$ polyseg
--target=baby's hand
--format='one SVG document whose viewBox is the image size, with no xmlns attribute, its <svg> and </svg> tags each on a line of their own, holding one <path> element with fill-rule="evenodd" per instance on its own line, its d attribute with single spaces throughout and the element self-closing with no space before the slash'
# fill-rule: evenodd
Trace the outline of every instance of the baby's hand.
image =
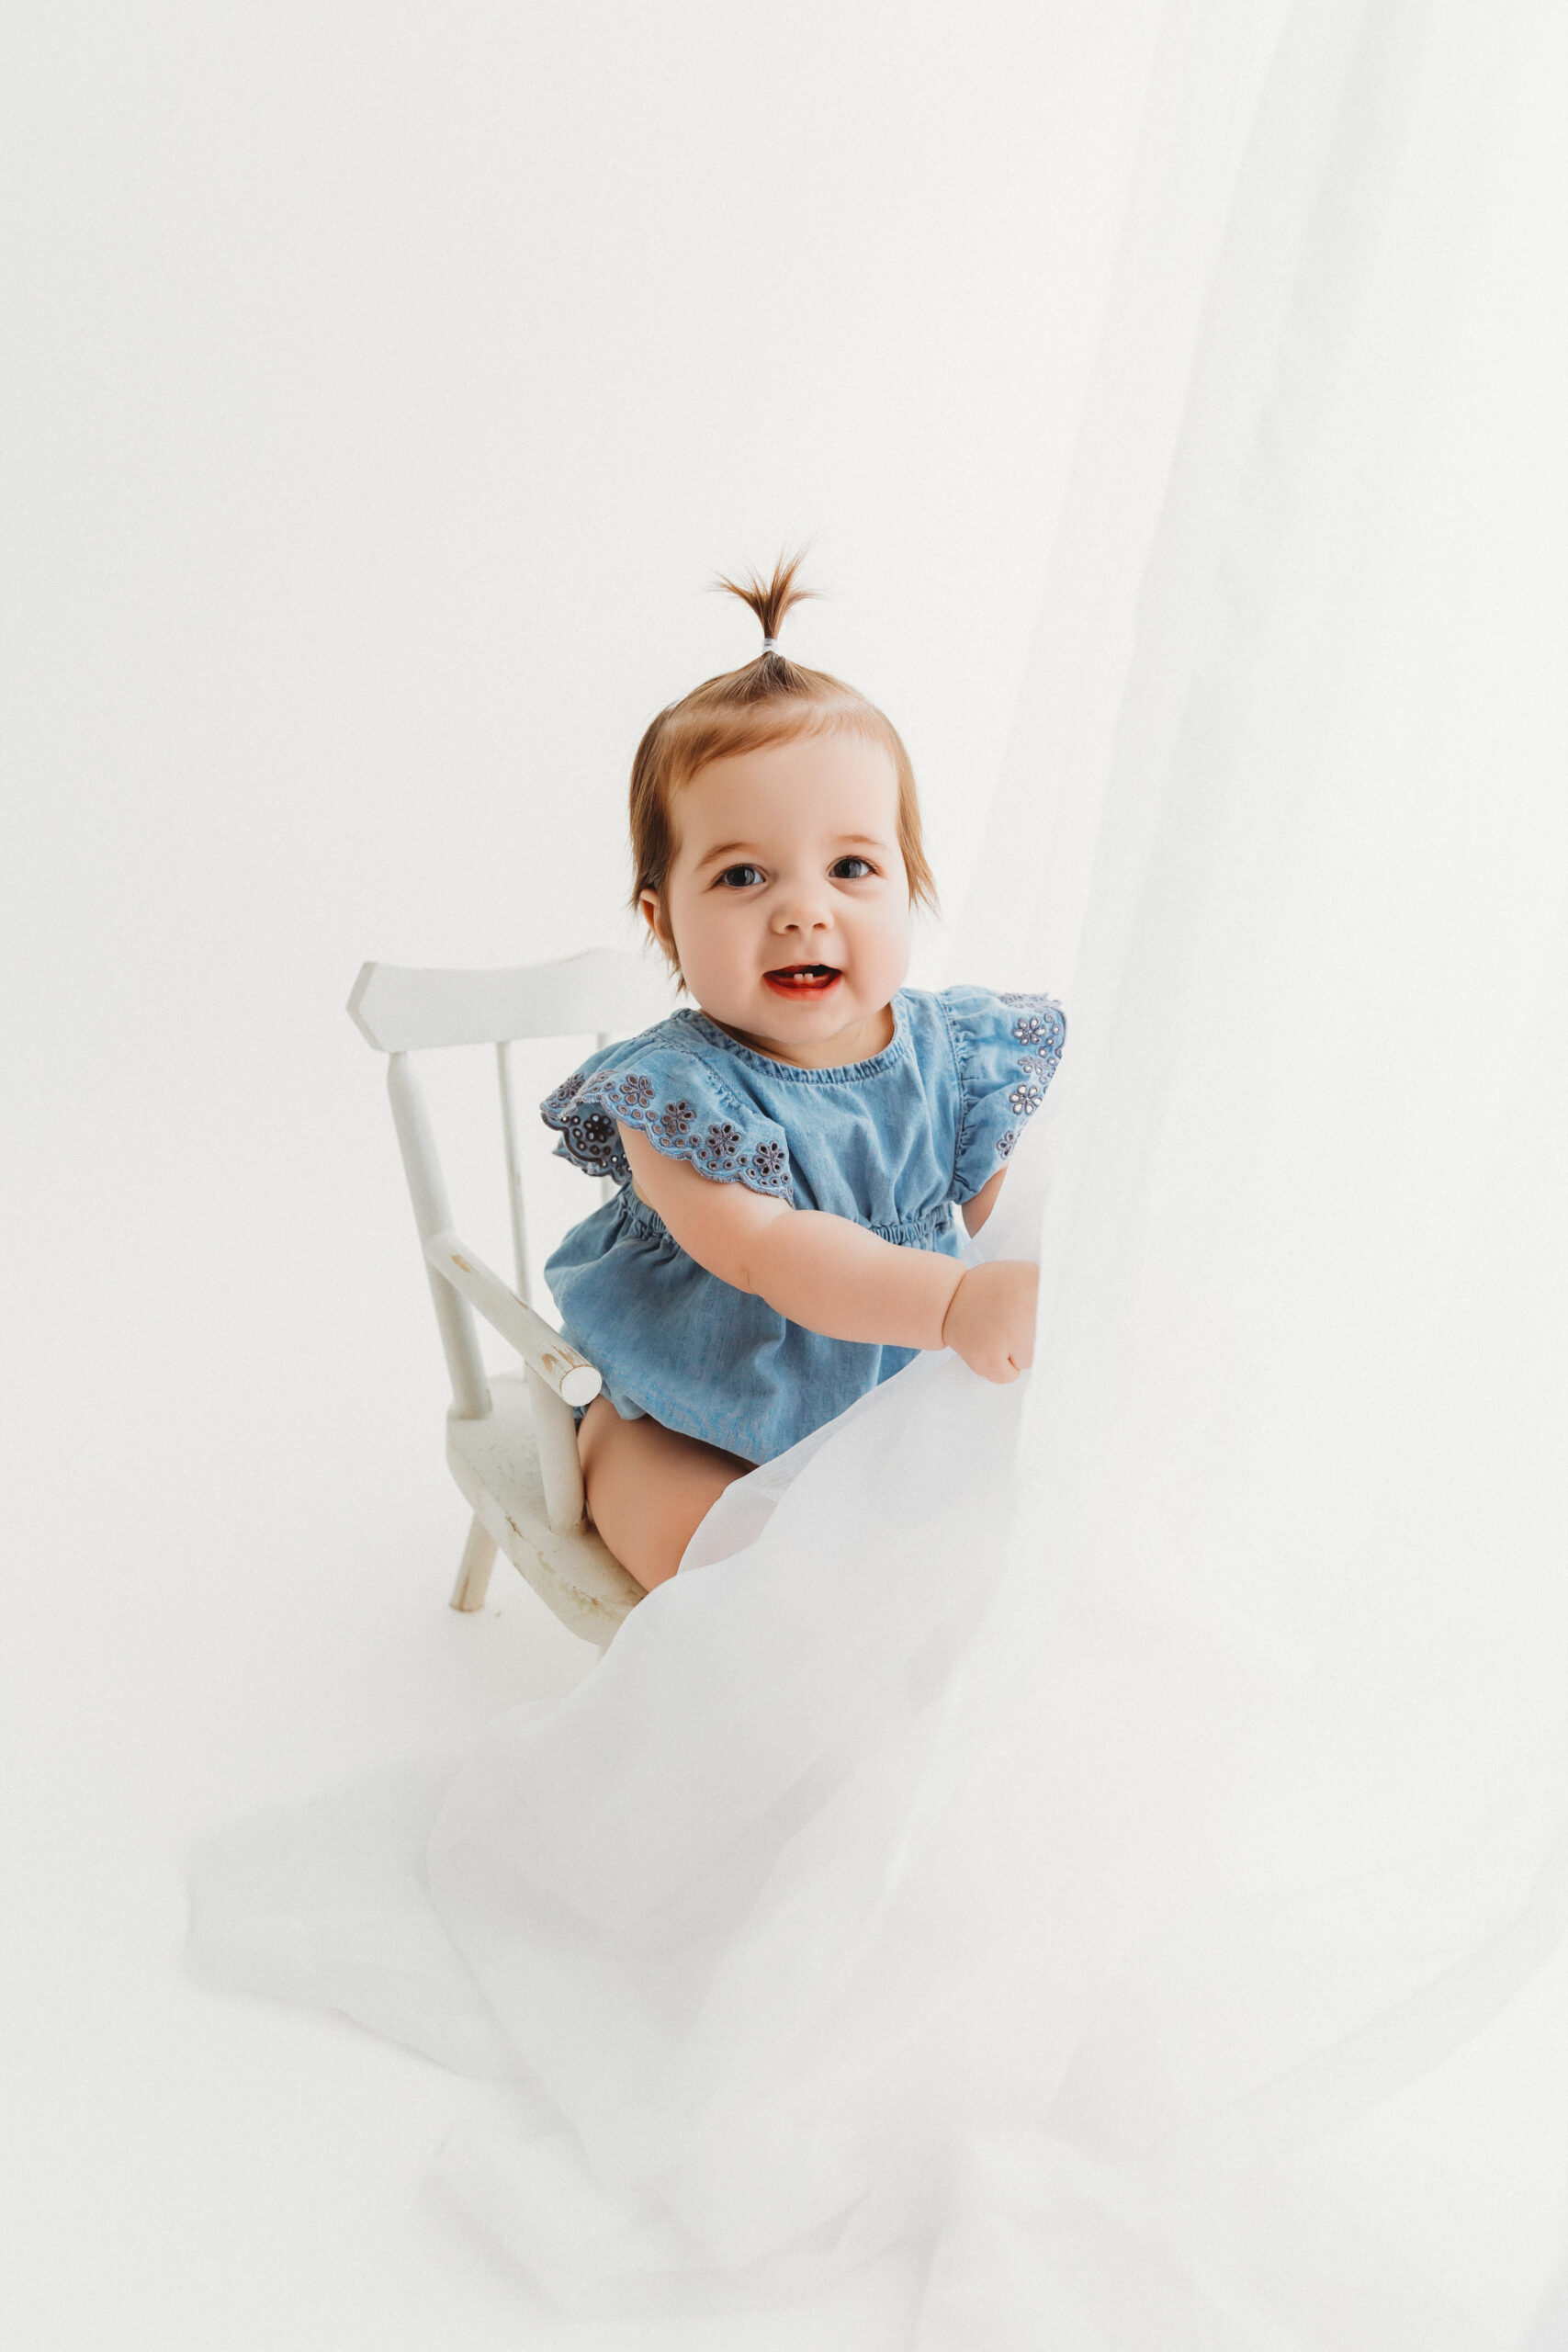
<svg viewBox="0 0 1568 2352">
<path fill-rule="evenodd" d="M 985 1379 L 1009 1384 L 1032 1363 L 1038 1282 L 1038 1268 L 1024 1261 L 997 1261 L 970 1269 L 963 1274 L 946 1310 L 941 1334 L 942 1341 Z"/>
</svg>

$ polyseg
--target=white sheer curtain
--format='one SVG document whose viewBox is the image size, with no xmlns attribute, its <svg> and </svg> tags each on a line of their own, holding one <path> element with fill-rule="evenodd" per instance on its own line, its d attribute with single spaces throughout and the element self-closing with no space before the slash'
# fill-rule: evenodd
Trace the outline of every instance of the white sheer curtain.
<svg viewBox="0 0 1568 2352">
<path fill-rule="evenodd" d="M 990 818 L 954 974 L 1052 986 L 1068 1001 L 1069 1054 L 986 1246 L 1043 1253 L 1041 1355 L 1031 1382 L 999 1392 L 930 1359 L 730 1496 L 580 1692 L 501 1717 L 465 1758 L 418 1767 L 216 1842 L 197 1871 L 197 1956 L 209 1974 L 340 2007 L 456 2065 L 519 2076 L 517 2130 L 451 2144 L 446 2173 L 567 2309 L 638 2311 L 800 2291 L 900 2238 L 931 2252 L 918 2352 L 1070 2344 L 1074 2352 L 1537 2352 L 1558 2338 L 1568 2196 L 1568 1699 L 1563 1486 L 1565 867 L 1562 776 L 1563 28 L 1546 6 L 1192 4 L 1169 10 L 1103 344 L 1016 734 Z"/>
</svg>

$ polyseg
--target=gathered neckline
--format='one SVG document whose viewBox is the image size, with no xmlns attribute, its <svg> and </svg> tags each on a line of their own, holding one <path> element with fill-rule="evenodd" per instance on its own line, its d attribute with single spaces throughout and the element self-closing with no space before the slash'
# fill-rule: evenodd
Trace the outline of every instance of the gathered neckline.
<svg viewBox="0 0 1568 2352">
<path fill-rule="evenodd" d="M 881 1073 L 905 1056 L 908 1043 L 908 1025 L 902 1008 L 903 989 L 898 989 L 889 1002 L 894 1020 L 894 1034 L 888 1045 L 873 1057 L 849 1063 L 816 1068 L 796 1066 L 759 1052 L 736 1039 L 697 1007 L 682 1008 L 673 1017 L 693 1023 L 716 1044 L 762 1070 L 795 1081 L 822 1082 L 851 1082 Z"/>
</svg>

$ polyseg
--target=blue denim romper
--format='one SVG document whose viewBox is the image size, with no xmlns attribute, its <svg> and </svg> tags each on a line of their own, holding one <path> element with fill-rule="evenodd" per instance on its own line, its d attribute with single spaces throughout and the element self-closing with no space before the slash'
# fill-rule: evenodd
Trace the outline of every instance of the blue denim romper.
<svg viewBox="0 0 1568 2352">
<path fill-rule="evenodd" d="M 894 998 L 895 1037 L 878 1056 L 842 1067 L 801 1069 L 744 1047 L 697 1010 L 682 1010 L 639 1037 L 597 1051 L 544 1101 L 541 1116 L 561 1137 L 556 1150 L 592 1175 L 615 1178 L 619 1193 L 569 1233 L 545 1267 L 566 1336 L 600 1368 L 608 1398 L 623 1419 L 647 1415 L 758 1464 L 784 1452 L 907 1364 L 917 1351 L 820 1337 L 698 1266 L 634 1190 L 616 1123 L 640 1129 L 662 1154 L 689 1160 L 705 1176 L 851 1219 L 893 1243 L 954 1255 L 961 1247 L 952 1210 L 974 1196 L 1004 1162 L 1056 1069 L 1066 1035 L 1063 1012 L 1051 998 L 960 986 L 934 993 L 904 989 Z"/>
</svg>

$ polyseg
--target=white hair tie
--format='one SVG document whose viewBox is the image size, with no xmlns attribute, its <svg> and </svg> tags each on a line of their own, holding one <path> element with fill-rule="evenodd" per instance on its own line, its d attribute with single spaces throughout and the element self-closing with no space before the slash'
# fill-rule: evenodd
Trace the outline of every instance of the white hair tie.
<svg viewBox="0 0 1568 2352">
<path fill-rule="evenodd" d="M 764 656 L 771 652 L 779 652 L 779 641 L 772 638 L 764 638 L 761 649 L 761 655 Z"/>
</svg>

